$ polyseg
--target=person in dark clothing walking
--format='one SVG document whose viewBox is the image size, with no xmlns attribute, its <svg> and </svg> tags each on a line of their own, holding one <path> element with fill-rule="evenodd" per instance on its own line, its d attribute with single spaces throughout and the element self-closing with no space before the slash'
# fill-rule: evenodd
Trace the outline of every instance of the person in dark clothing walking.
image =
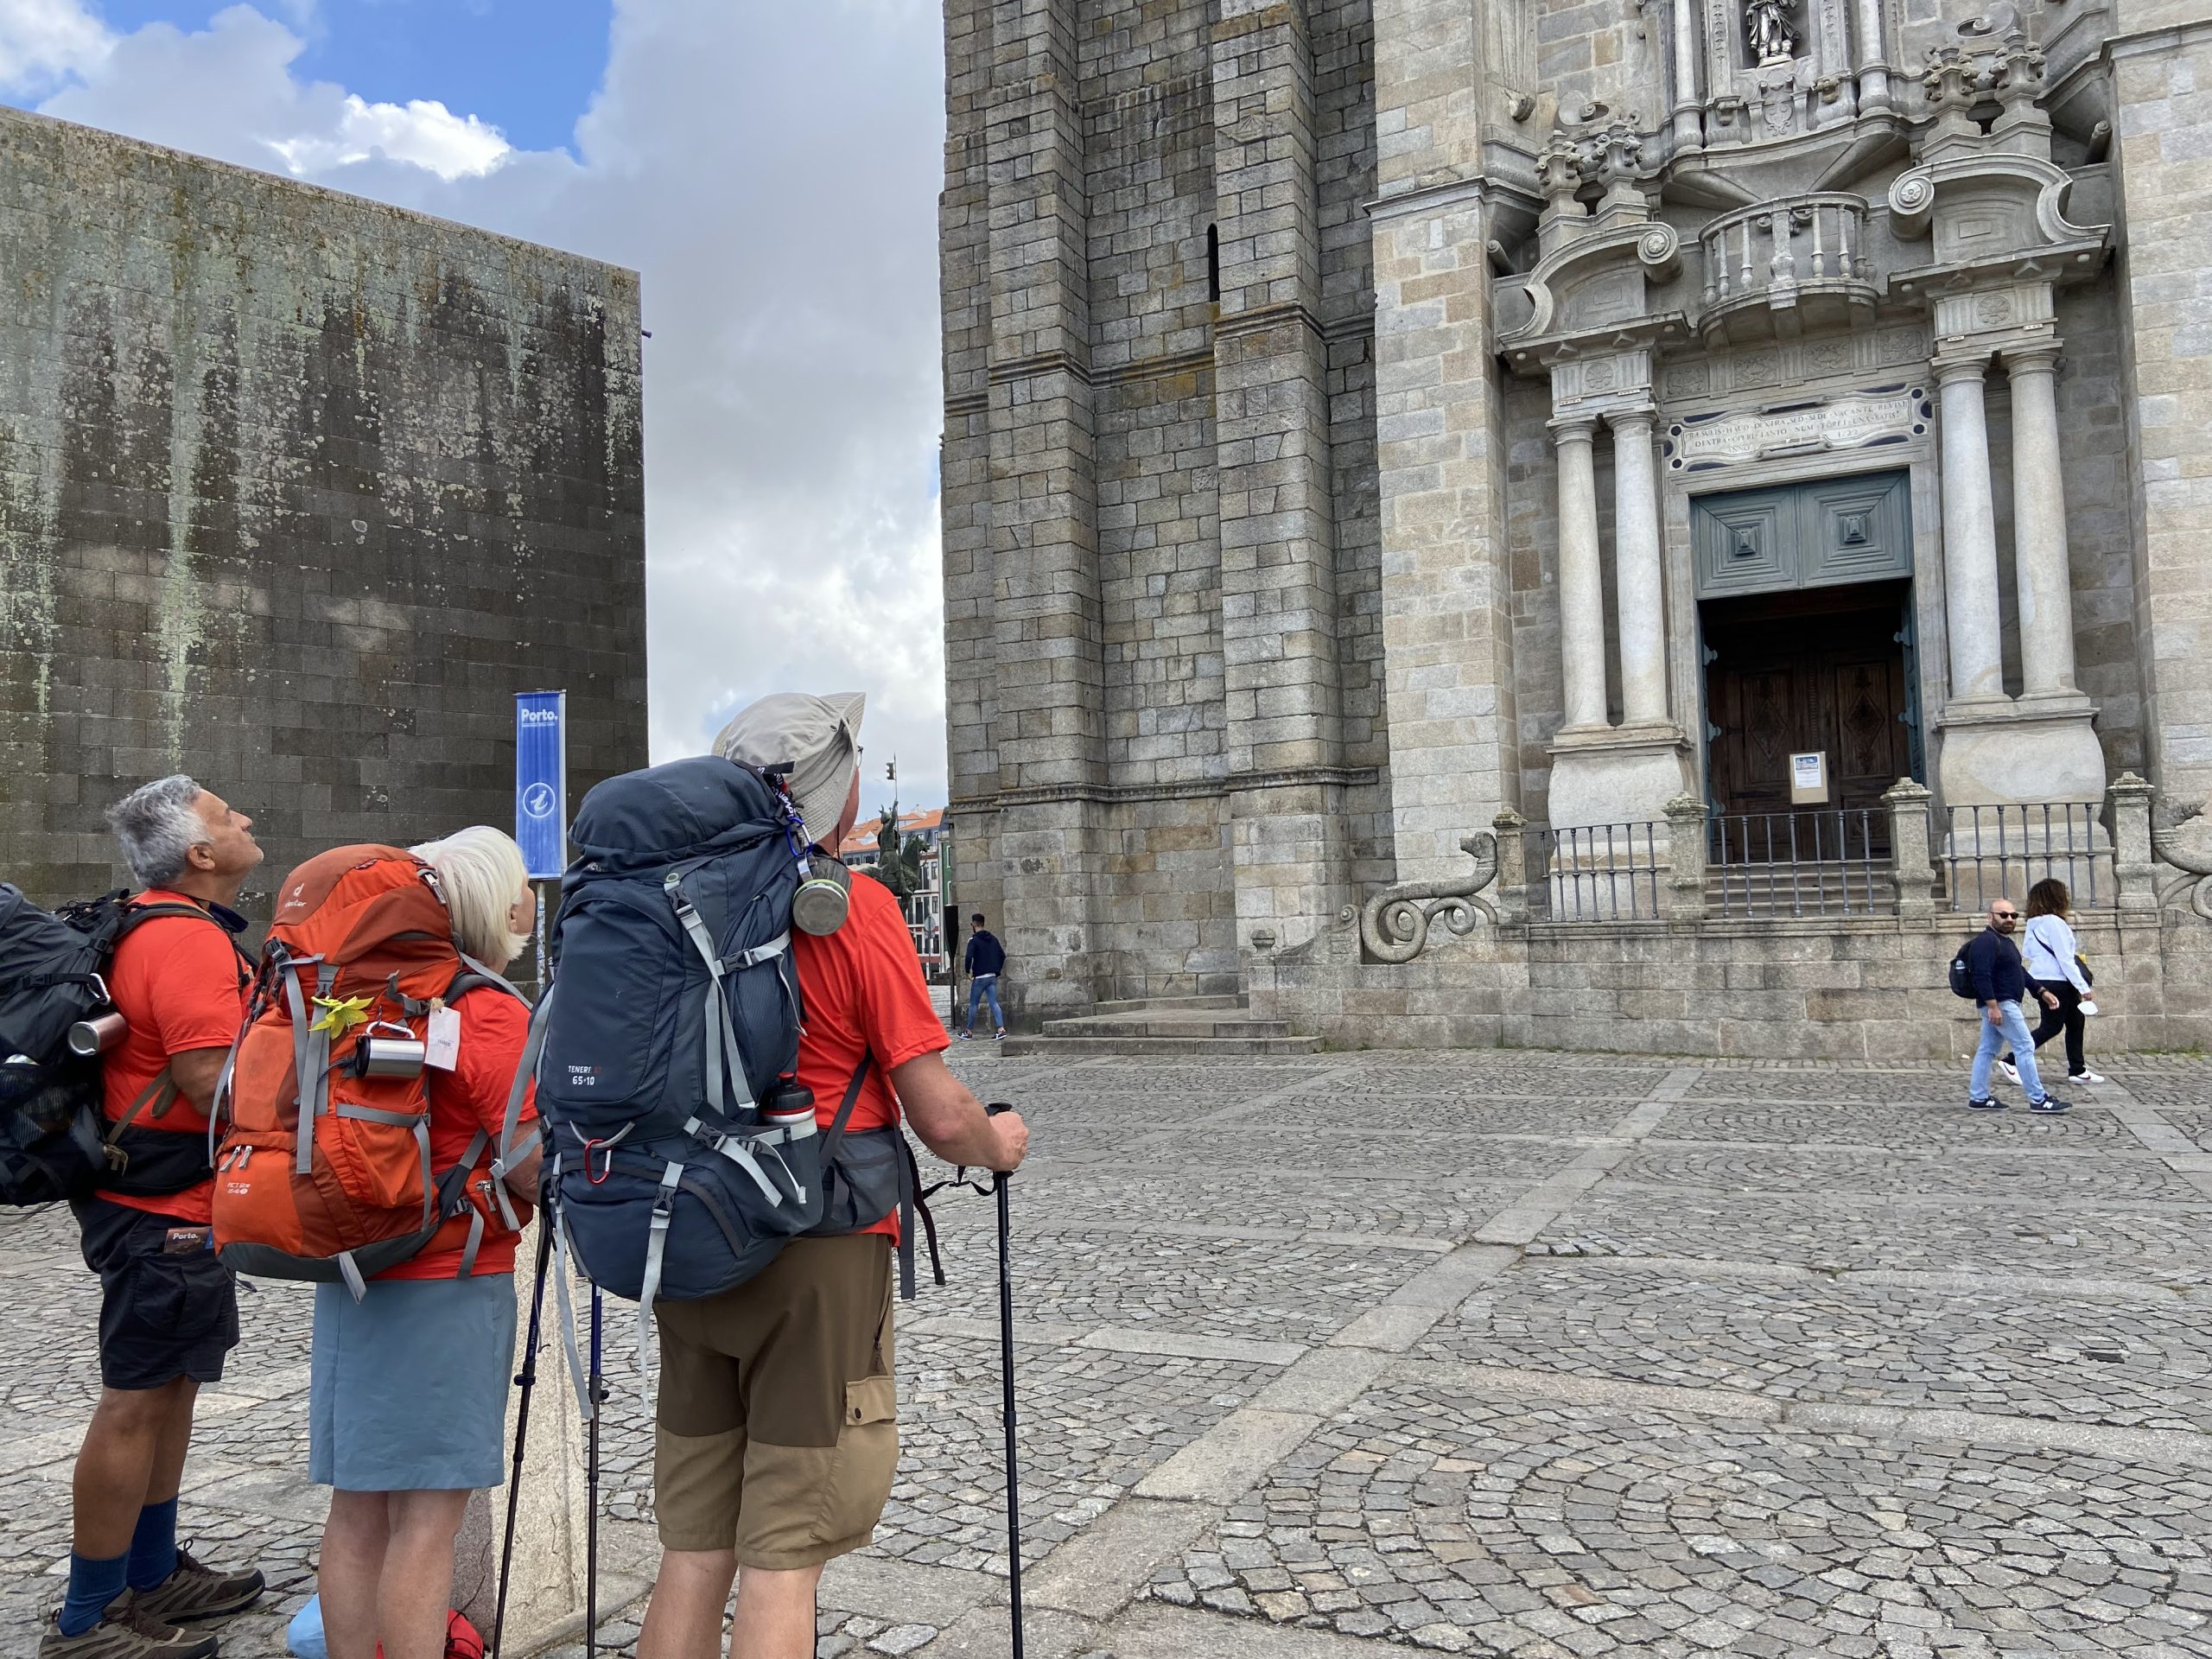
<svg viewBox="0 0 2212 1659">
<path fill-rule="evenodd" d="M 1991 906 L 1986 929 L 1967 945 L 1965 955 L 1982 1019 L 1980 1040 L 1971 1071 L 1969 1108 L 1980 1110 L 2003 1109 L 2004 1103 L 1989 1096 L 1991 1070 L 1998 1054 L 2009 1046 L 2032 1112 L 2054 1115 L 2069 1110 L 2069 1103 L 2045 1092 L 2035 1065 L 2033 1045 L 2020 1006 L 2030 988 L 2020 953 L 2011 936 L 2019 925 L 2019 912 L 2010 899 L 2000 898 Z M 2056 1000 L 2045 993 L 2046 1005 L 2056 1007 Z"/>
<path fill-rule="evenodd" d="M 971 915 L 971 933 L 963 954 L 963 969 L 970 975 L 971 982 L 966 1019 L 959 1036 L 963 1039 L 971 1039 L 979 1000 L 988 1000 L 995 1024 L 995 1040 L 1004 1039 L 1005 1020 L 997 994 L 997 983 L 1007 957 L 1002 944 L 987 929 L 985 914 L 977 912 Z"/>
</svg>

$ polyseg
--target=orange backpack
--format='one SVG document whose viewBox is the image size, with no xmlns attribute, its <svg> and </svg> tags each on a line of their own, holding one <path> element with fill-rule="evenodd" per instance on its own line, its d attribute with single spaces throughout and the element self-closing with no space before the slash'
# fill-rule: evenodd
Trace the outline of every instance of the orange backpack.
<svg viewBox="0 0 2212 1659">
<path fill-rule="evenodd" d="M 484 1236 L 520 1230 L 494 1164 L 476 1173 L 491 1139 L 480 1130 L 458 1165 L 432 1171 L 427 1071 L 371 1056 L 372 1041 L 425 1042 L 430 1014 L 474 985 L 505 982 L 460 955 L 435 871 L 408 852 L 365 844 L 334 849 L 306 862 L 288 877 L 266 943 L 248 1024 L 233 1051 L 214 1105 L 223 1138 L 214 1160 L 213 1226 L 217 1248 L 236 1270 L 261 1277 L 346 1282 L 358 1300 L 367 1279 L 432 1247 L 466 1249 L 458 1276 L 468 1275 Z"/>
</svg>

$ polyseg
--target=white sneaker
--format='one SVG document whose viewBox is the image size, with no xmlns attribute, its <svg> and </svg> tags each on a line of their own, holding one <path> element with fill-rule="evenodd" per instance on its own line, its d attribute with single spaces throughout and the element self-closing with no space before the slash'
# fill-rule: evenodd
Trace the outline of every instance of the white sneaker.
<svg viewBox="0 0 2212 1659">
<path fill-rule="evenodd" d="M 2016 1084 L 2020 1083 L 2019 1074 L 2015 1063 L 2010 1060 L 1999 1060 L 1998 1064 L 1999 1068 L 2009 1081 Z"/>
<path fill-rule="evenodd" d="M 2084 998 L 2077 1005 L 2079 1012 L 2085 1016 L 2096 1016 L 2100 1010 L 2093 999 Z"/>
<path fill-rule="evenodd" d="M 2101 1084 L 2107 1082 L 2108 1078 L 2090 1070 L 2070 1074 L 2069 1079 L 2069 1083 L 2078 1085 Z"/>
</svg>

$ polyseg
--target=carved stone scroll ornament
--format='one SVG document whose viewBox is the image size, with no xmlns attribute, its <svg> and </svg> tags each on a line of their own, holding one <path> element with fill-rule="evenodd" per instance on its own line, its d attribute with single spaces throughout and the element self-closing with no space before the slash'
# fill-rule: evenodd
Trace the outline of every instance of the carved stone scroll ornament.
<svg viewBox="0 0 2212 1659">
<path fill-rule="evenodd" d="M 1422 882 L 1402 883 L 1382 890 L 1367 901 L 1359 915 L 1362 941 L 1369 954 L 1381 962 L 1402 963 L 1412 961 L 1426 949 L 1430 925 L 1441 916 L 1449 932 L 1462 938 L 1473 932 L 1478 913 L 1496 925 L 1498 918 L 1493 906 L 1478 895 L 1496 880 L 1498 871 L 1497 837 L 1485 830 L 1461 839 L 1459 845 L 1476 862 L 1469 874 Z"/>
<path fill-rule="evenodd" d="M 2177 904 L 2183 889 L 2187 888 L 2190 909 L 2202 918 L 2212 921 L 2212 852 L 2206 851 L 2207 842 L 2201 832 L 2212 828 L 2199 814 L 2194 814 L 2171 827 L 2162 828 L 2153 820 L 2151 829 L 2152 849 L 2155 858 L 2181 873 L 2180 878 L 2161 885 L 2158 895 L 2161 908 Z"/>
</svg>

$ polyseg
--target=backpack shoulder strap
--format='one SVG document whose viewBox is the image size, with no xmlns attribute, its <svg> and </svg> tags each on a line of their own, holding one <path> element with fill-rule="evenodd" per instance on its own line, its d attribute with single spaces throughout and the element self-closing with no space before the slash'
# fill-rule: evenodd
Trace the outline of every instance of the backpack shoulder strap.
<svg viewBox="0 0 2212 1659">
<path fill-rule="evenodd" d="M 529 999 L 505 976 L 476 958 L 461 953 L 462 969 L 448 985 L 442 1000 L 449 1007 L 470 991 L 488 987 L 498 988 L 527 1009 L 531 1006 Z"/>
<path fill-rule="evenodd" d="M 250 974 L 257 964 L 230 930 L 203 907 L 194 904 L 162 901 L 149 904 L 126 904 L 123 918 L 108 946 L 111 953 L 137 928 L 147 922 L 165 918 L 196 918 L 216 926 Z"/>
</svg>

